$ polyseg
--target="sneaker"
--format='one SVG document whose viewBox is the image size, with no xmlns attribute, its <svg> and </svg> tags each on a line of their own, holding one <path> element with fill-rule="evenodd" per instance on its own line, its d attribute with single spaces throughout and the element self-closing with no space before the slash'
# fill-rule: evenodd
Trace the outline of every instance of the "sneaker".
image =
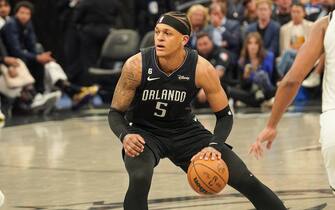
<svg viewBox="0 0 335 210">
<path fill-rule="evenodd" d="M 0 109 L 0 128 L 4 127 L 5 123 L 5 116 L 1 111 Z"/>
<path fill-rule="evenodd" d="M 311 88 L 319 86 L 321 81 L 320 74 L 316 73 L 318 72 L 313 71 L 302 83 L 302 86 L 307 88 Z"/>
<path fill-rule="evenodd" d="M 258 90 L 255 92 L 255 96 L 256 100 L 260 100 L 258 101 L 264 100 L 265 96 L 262 90 Z"/>
<path fill-rule="evenodd" d="M 95 85 L 87 87 L 82 87 L 80 90 L 80 92 L 74 95 L 73 98 L 73 108 L 76 109 L 89 102 L 92 97 L 96 95 L 99 89 L 99 87 Z"/>
<path fill-rule="evenodd" d="M 53 92 L 42 94 L 38 93 L 34 98 L 32 103 L 30 106 L 33 112 L 37 112 L 42 111 L 44 115 L 50 113 L 53 108 L 55 104 L 61 96 L 61 92 L 59 91 L 55 91 Z"/>
<path fill-rule="evenodd" d="M 0 208 L 4 203 L 5 197 L 1 190 L 0 191 Z"/>
</svg>

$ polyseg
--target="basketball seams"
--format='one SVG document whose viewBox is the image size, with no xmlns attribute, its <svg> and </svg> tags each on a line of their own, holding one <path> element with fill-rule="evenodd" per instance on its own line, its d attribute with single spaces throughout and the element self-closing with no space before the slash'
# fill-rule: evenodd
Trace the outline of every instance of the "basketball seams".
<svg viewBox="0 0 335 210">
<path fill-rule="evenodd" d="M 224 182 L 224 183 L 228 184 L 225 182 L 225 180 L 220 174 L 216 172 L 216 170 L 202 163 L 197 163 L 197 165 L 201 165 L 205 166 L 205 167 L 210 169 L 221 178 Z M 229 177 L 229 174 L 228 175 Z"/>
<path fill-rule="evenodd" d="M 216 171 L 210 167 L 209 167 L 206 165 L 201 163 L 197 163 L 196 165 L 200 165 L 204 166 L 209 169 L 213 172 L 218 175 L 220 179 L 222 179 L 222 180 L 225 184 L 226 185 L 227 185 L 227 181 L 226 183 L 225 179 L 222 178 Z"/>
<path fill-rule="evenodd" d="M 212 191 L 211 193 L 212 193 L 216 194 L 217 192 L 207 185 L 206 182 L 204 182 L 202 178 L 201 179 L 201 175 L 200 177 L 197 171 L 195 166 L 198 165 L 193 163 L 195 162 L 192 162 L 194 170 L 197 176 L 206 187 Z M 212 170 L 211 167 L 210 169 Z M 202 163 L 201 165 L 203 165 Z"/>
</svg>

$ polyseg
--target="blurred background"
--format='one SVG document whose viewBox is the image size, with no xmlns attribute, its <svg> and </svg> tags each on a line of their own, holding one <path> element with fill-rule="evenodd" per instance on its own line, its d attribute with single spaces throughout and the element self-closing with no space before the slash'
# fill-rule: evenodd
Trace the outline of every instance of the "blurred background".
<svg viewBox="0 0 335 210">
<path fill-rule="evenodd" d="M 153 46 L 153 30 L 158 17 L 165 12 L 176 10 L 187 13 L 192 25 L 192 32 L 188 45 L 213 64 L 235 112 L 248 113 L 268 112 L 272 106 L 277 85 L 289 70 L 299 49 L 307 38 L 313 22 L 327 15 L 334 7 L 334 0 L 211 0 L 176 1 L 168 0 L 122 0 L 33 0 L 29 1 L 11 0 L 0 0 L 0 57 L 1 61 L 0 84 L 1 106 L 0 121 L 8 126 L 18 124 L 24 119 L 29 122 L 47 117 L 71 116 L 87 109 L 108 107 L 124 61 L 130 56 L 139 52 L 141 48 Z M 323 55 L 303 83 L 290 110 L 320 112 L 321 91 L 324 60 Z M 209 111 L 204 92 L 200 90 L 192 105 L 196 113 L 208 113 Z"/>
</svg>

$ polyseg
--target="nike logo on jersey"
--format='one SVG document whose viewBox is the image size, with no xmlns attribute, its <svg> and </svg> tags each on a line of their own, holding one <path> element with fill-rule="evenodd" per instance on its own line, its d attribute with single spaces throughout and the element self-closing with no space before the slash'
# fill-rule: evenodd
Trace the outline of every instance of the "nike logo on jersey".
<svg viewBox="0 0 335 210">
<path fill-rule="evenodd" d="M 160 77 L 149 77 L 151 76 L 147 77 L 147 81 L 152 81 L 160 79 Z"/>
</svg>

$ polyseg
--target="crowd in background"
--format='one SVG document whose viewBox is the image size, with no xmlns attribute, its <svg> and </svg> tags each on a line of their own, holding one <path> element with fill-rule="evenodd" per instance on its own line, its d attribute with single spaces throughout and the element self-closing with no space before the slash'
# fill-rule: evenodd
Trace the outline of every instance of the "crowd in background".
<svg viewBox="0 0 335 210">
<path fill-rule="evenodd" d="M 299 49 L 307 38 L 313 22 L 325 16 L 333 9 L 335 0 L 277 0 L 273 2 L 269 0 L 215 0 L 209 1 L 135 0 L 42 0 L 36 1 L 0 0 L 0 90 L 3 112 L 7 115 L 24 112 L 42 113 L 47 114 L 56 107 L 78 109 L 88 103 L 98 106 L 104 103 L 108 104 L 112 96 L 112 91 L 102 94 L 104 88 L 98 82 L 91 79 L 88 68 L 97 65 L 104 41 L 113 30 L 122 29 L 136 30 L 141 38 L 152 31 L 160 15 L 171 10 L 179 10 L 187 13 L 192 25 L 192 32 L 188 45 L 213 64 L 221 80 L 222 85 L 234 106 L 271 106 L 278 82 L 289 70 Z M 302 84 L 306 89 L 319 89 L 325 58 L 321 57 L 310 74 Z M 193 105 L 196 109 L 208 106 L 204 92 L 200 90 Z M 0 121 L 4 121 L 4 116 L 0 111 Z M 68 98 L 66 107 L 64 97 Z"/>
</svg>

